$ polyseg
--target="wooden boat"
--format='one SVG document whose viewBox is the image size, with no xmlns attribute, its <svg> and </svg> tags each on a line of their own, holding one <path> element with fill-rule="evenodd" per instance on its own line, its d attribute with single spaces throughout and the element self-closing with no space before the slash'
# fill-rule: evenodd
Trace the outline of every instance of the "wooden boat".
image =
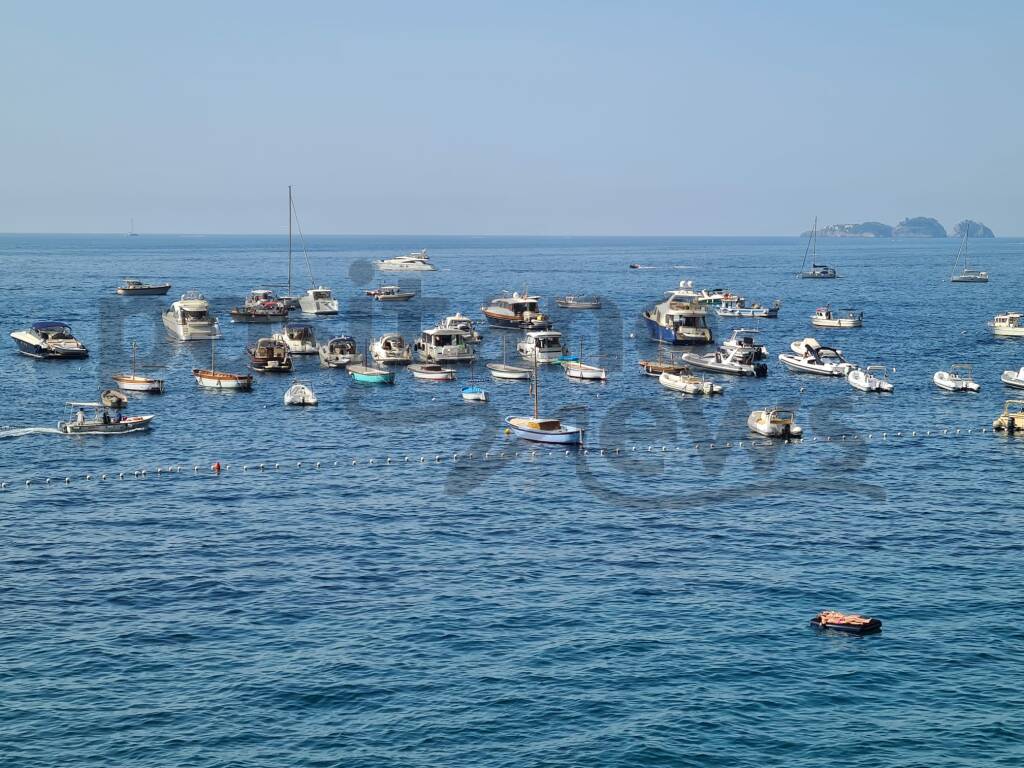
<svg viewBox="0 0 1024 768">
<path fill-rule="evenodd" d="M 665 346 L 663 342 L 659 340 L 657 360 L 639 360 L 639 366 L 642 374 L 654 377 L 659 377 L 664 373 L 669 373 L 675 375 L 689 374 L 689 368 L 681 358 L 670 352 L 666 354 L 664 350 Z"/>
<path fill-rule="evenodd" d="M 103 403 L 85 402 L 67 402 L 65 419 L 57 423 L 59 433 L 71 435 L 105 435 L 122 434 L 148 429 L 154 417 L 153 415 L 142 415 L 121 418 L 120 414 L 110 415 L 108 408 Z"/>
<path fill-rule="evenodd" d="M 123 282 L 116 290 L 117 294 L 123 296 L 151 296 L 166 295 L 171 287 L 170 283 L 151 284 L 132 278 L 125 278 Z"/>
<path fill-rule="evenodd" d="M 255 346 L 247 348 L 250 359 L 250 364 L 253 369 L 265 372 L 280 373 L 286 373 L 291 371 L 293 366 L 290 351 L 287 344 L 275 336 L 259 338 Z"/>
<path fill-rule="evenodd" d="M 514 292 L 491 299 L 490 305 L 480 308 L 489 324 L 494 327 L 530 330 L 546 330 L 552 327 L 551 320 L 542 313 L 539 306 L 540 297 Z"/>
<path fill-rule="evenodd" d="M 132 354 L 131 363 L 131 374 L 122 373 L 115 374 L 111 377 L 121 390 L 159 394 L 164 391 L 165 380 L 142 376 L 137 373 L 137 344 L 133 341 L 131 345 Z"/>
<path fill-rule="evenodd" d="M 531 378 L 532 374 L 532 369 L 511 365 L 507 363 L 507 337 L 502 335 L 502 348 L 503 354 L 501 363 L 488 363 L 486 366 L 491 373 L 492 377 L 496 379 L 509 380 L 526 380 Z"/>
<path fill-rule="evenodd" d="M 844 614 L 837 611 L 822 611 L 809 621 L 811 625 L 820 629 L 825 629 L 857 635 L 863 635 L 881 631 L 882 622 L 878 619 L 860 616 L 856 614 Z"/>
<path fill-rule="evenodd" d="M 538 362 L 534 357 L 532 385 L 534 398 L 533 416 L 509 416 L 505 420 L 508 429 L 519 438 L 537 442 L 557 444 L 580 444 L 583 440 L 583 429 L 574 425 L 562 423 L 557 419 L 539 417 L 540 384 L 537 369 Z"/>
<path fill-rule="evenodd" d="M 456 377 L 455 370 L 435 363 L 419 363 L 409 365 L 408 369 L 416 379 L 432 381 L 453 381 Z"/>
<path fill-rule="evenodd" d="M 192 374 L 199 387 L 206 389 L 237 391 L 250 391 L 253 383 L 253 376 L 246 374 L 235 374 L 215 370 L 215 341 L 211 339 L 211 369 L 193 369 Z"/>
<path fill-rule="evenodd" d="M 388 302 L 406 301 L 412 299 L 415 295 L 414 291 L 403 290 L 400 286 L 394 285 L 384 285 L 373 289 L 365 291 L 366 295 L 372 297 L 375 301 Z"/>
</svg>

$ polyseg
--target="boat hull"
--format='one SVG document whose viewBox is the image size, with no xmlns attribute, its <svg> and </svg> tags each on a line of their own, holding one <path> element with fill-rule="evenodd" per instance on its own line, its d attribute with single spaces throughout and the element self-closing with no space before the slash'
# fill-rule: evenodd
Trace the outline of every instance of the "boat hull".
<svg viewBox="0 0 1024 768">
<path fill-rule="evenodd" d="M 137 288 L 117 287 L 117 294 L 123 296 L 157 296 L 166 295 L 171 287 L 171 284 L 165 284 L 161 285 L 154 285 Z"/>
<path fill-rule="evenodd" d="M 778 358 L 781 363 L 789 369 L 795 372 L 834 377 L 845 377 L 851 368 L 847 366 L 829 364 L 825 365 L 816 365 L 807 363 L 803 359 L 793 355 L 780 354 Z"/>
<path fill-rule="evenodd" d="M 946 372 L 937 372 L 933 377 L 933 381 L 935 385 L 944 390 L 952 392 L 976 392 L 980 391 L 980 385 L 974 381 L 952 376 Z M 1007 373 L 1015 373 L 1005 371 L 1001 379 L 1004 383 L 1008 383 L 1005 378 Z M 1024 389 L 1024 382 L 1020 386 Z"/>
<path fill-rule="evenodd" d="M 757 363 L 750 365 L 744 365 L 722 362 L 699 355 L 687 353 L 683 356 L 683 360 L 691 367 L 715 373 L 762 378 L 767 376 L 767 366 L 763 363 Z"/>
<path fill-rule="evenodd" d="M 532 376 L 532 370 L 509 365 L 494 363 L 490 363 L 487 367 L 493 378 L 505 380 L 529 380 Z"/>
<path fill-rule="evenodd" d="M 861 320 L 849 319 L 826 319 L 811 317 L 811 324 L 816 327 L 827 328 L 851 328 L 862 327 L 863 323 Z"/>
<path fill-rule="evenodd" d="M 200 369 L 193 369 L 192 374 L 200 388 L 208 389 L 234 391 L 247 391 L 252 389 L 253 379 L 252 375 L 243 375 Z"/>
<path fill-rule="evenodd" d="M 250 312 L 236 308 L 232 310 L 230 314 L 232 322 L 237 323 L 262 324 L 281 323 L 285 322 L 289 319 L 289 314 L 287 310 L 280 312 Z"/>
<path fill-rule="evenodd" d="M 89 422 L 78 424 L 72 421 L 63 421 L 58 423 L 58 431 L 63 434 L 74 435 L 113 435 L 145 430 L 149 429 L 151 423 L 154 417 L 153 415 L 143 415 L 126 418 L 116 423 L 99 423 Z"/>
<path fill-rule="evenodd" d="M 162 393 L 164 390 L 164 380 L 150 378 L 131 375 L 117 374 L 111 377 L 121 390 L 148 393 Z"/>
<path fill-rule="evenodd" d="M 510 430 L 518 437 L 535 442 L 554 444 L 580 444 L 583 439 L 583 430 L 573 425 L 561 424 L 558 430 L 544 430 L 532 428 L 526 425 L 532 420 L 526 417 L 506 417 L 505 422 Z"/>
<path fill-rule="evenodd" d="M 51 360 L 59 360 L 82 359 L 88 357 L 88 349 L 79 343 L 66 345 L 56 344 L 47 344 L 28 332 L 18 331 L 9 334 L 17 345 L 19 353 L 36 359 Z"/>
<path fill-rule="evenodd" d="M 169 310 L 163 314 L 163 323 L 170 334 L 175 338 L 182 341 L 221 339 L 218 322 L 214 321 L 179 324 L 176 320 L 173 311 Z"/>
<path fill-rule="evenodd" d="M 486 390 L 475 386 L 464 387 L 462 391 L 462 398 L 467 401 L 484 402 L 488 401 L 488 396 Z"/>
<path fill-rule="evenodd" d="M 1019 378 L 1016 371 L 1005 371 L 1001 376 L 1001 382 L 1010 387 L 1020 389 L 1024 389 L 1024 379 Z"/>
</svg>

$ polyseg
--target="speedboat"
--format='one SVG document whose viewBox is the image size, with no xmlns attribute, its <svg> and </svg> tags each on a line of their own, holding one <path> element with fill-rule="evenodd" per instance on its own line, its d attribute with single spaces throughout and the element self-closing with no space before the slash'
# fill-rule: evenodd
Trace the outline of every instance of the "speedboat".
<svg viewBox="0 0 1024 768">
<path fill-rule="evenodd" d="M 949 370 L 936 372 L 932 378 L 935 385 L 947 391 L 961 391 L 976 392 L 980 391 L 980 385 L 973 380 L 971 364 L 952 364 Z M 1008 371 L 1003 374 L 1005 382 L 1005 376 L 1016 372 Z M 1020 372 L 1024 376 L 1024 368 Z"/>
<path fill-rule="evenodd" d="M 133 342 L 131 346 L 132 351 L 131 368 L 131 373 L 117 373 L 111 377 L 121 390 L 150 393 L 163 393 L 165 380 L 142 376 L 137 373 L 137 344 Z"/>
<path fill-rule="evenodd" d="M 122 284 L 116 288 L 117 295 L 128 296 L 147 296 L 166 295 L 171 287 L 171 283 L 153 284 L 149 284 L 137 279 L 129 278 L 125 278 Z"/>
<path fill-rule="evenodd" d="M 698 301 L 703 305 L 714 306 L 719 305 L 726 301 L 738 299 L 738 295 L 721 288 L 714 288 L 710 290 L 702 289 L 698 295 Z"/>
<path fill-rule="evenodd" d="M 754 411 L 749 415 L 747 423 L 750 430 L 763 436 L 784 439 L 802 437 L 802 428 L 795 423 L 795 415 L 792 410 L 779 407 L 772 407 Z"/>
<path fill-rule="evenodd" d="M 200 388 L 222 391 L 250 391 L 253 383 L 253 376 L 246 374 L 237 374 L 215 370 L 215 341 L 211 339 L 211 364 L 209 369 L 193 369 L 192 374 Z"/>
<path fill-rule="evenodd" d="M 421 337 L 414 344 L 421 362 L 436 362 L 455 363 L 470 362 L 475 359 L 475 354 L 467 336 L 462 330 L 436 327 L 422 332 Z"/>
<path fill-rule="evenodd" d="M 313 327 L 307 324 L 286 324 L 282 330 L 274 333 L 272 337 L 284 343 L 291 354 L 304 355 L 318 354 L 318 348 Z"/>
<path fill-rule="evenodd" d="M 154 417 L 153 415 L 122 417 L 118 414 L 111 416 L 108 409 L 103 403 L 89 402 L 67 402 L 64 420 L 58 422 L 57 428 L 60 433 L 71 435 L 83 434 L 102 435 L 121 434 L 148 429 Z"/>
<path fill-rule="evenodd" d="M 410 365 L 408 369 L 416 379 L 431 381 L 451 381 L 456 378 L 456 374 L 455 370 L 435 363 L 417 363 Z"/>
<path fill-rule="evenodd" d="M 848 383 L 855 389 L 866 392 L 876 392 L 891 393 L 895 388 L 888 378 L 888 372 L 885 366 L 877 365 L 870 365 L 863 369 L 855 369 L 849 372 L 846 377 Z"/>
<path fill-rule="evenodd" d="M 384 384 L 393 385 L 395 382 L 395 374 L 394 370 L 369 366 L 362 364 L 350 364 L 346 369 L 355 382 L 373 384 Z"/>
<path fill-rule="evenodd" d="M 717 373 L 746 376 L 763 377 L 767 376 L 768 369 L 765 363 L 755 361 L 755 354 L 754 350 L 735 348 L 727 349 L 723 347 L 714 352 L 704 354 L 692 353 L 683 354 L 682 359 L 692 367 Z"/>
<path fill-rule="evenodd" d="M 544 331 L 529 331 L 522 340 L 517 343 L 517 351 L 523 359 L 532 360 L 541 363 L 553 363 L 558 362 L 560 357 L 566 352 L 562 342 L 561 332 L 546 330 Z"/>
<path fill-rule="evenodd" d="M 747 306 L 746 301 L 742 296 L 726 299 L 722 299 L 715 311 L 716 315 L 723 317 L 764 318 L 777 318 L 781 305 L 781 301 L 775 299 L 770 306 L 766 307 L 756 303 Z"/>
<path fill-rule="evenodd" d="M 1005 401 L 1002 414 L 993 421 L 992 427 L 994 431 L 1006 432 L 1009 436 L 1024 430 L 1024 400 L 1015 399 Z"/>
<path fill-rule="evenodd" d="M 1016 371 L 1008 370 L 1003 372 L 1001 376 L 1001 381 L 1008 386 L 1015 388 L 1019 388 L 1024 389 L 1024 367 L 1023 367 Z"/>
<path fill-rule="evenodd" d="M 998 336 L 1017 337 L 1024 336 L 1024 325 L 1021 324 L 1022 314 L 1015 312 L 1007 312 L 996 315 L 992 321 L 989 321 L 988 326 L 994 335 Z"/>
<path fill-rule="evenodd" d="M 293 365 L 288 345 L 276 336 L 265 338 L 260 338 L 254 346 L 247 348 L 252 367 L 256 370 L 267 372 L 282 373 L 291 372 Z"/>
<path fill-rule="evenodd" d="M 766 345 L 756 342 L 756 335 L 760 332 L 756 329 L 739 328 L 733 330 L 729 338 L 722 343 L 721 347 L 727 350 L 736 349 L 753 352 L 753 360 L 766 360 L 768 356 L 768 351 Z"/>
<path fill-rule="evenodd" d="M 233 307 L 230 313 L 233 322 L 257 323 L 264 323 L 283 322 L 287 320 L 289 312 L 285 302 L 281 300 L 270 289 L 254 289 L 247 296 L 242 307 Z"/>
<path fill-rule="evenodd" d="M 325 286 L 317 286 L 306 291 L 306 293 L 298 299 L 299 308 L 302 313 L 316 315 L 336 315 L 339 311 L 339 302 L 333 295 L 331 289 Z"/>
<path fill-rule="evenodd" d="M 426 249 L 413 252 L 406 255 L 385 259 L 378 260 L 375 264 L 380 271 L 433 271 L 437 268 L 430 262 Z"/>
<path fill-rule="evenodd" d="M 438 327 L 444 329 L 450 329 L 462 331 L 466 336 L 468 342 L 473 343 L 478 343 L 482 342 L 483 338 L 482 334 L 476 330 L 473 320 L 463 315 L 457 311 L 455 314 L 447 317 L 440 323 Z"/>
<path fill-rule="evenodd" d="M 780 354 L 778 358 L 787 368 L 799 372 L 830 376 L 845 376 L 857 367 L 845 360 L 841 351 L 835 348 L 822 346 L 816 339 L 806 338 L 801 341 L 793 342 L 791 346 L 792 354 Z"/>
<path fill-rule="evenodd" d="M 296 381 L 286 391 L 283 397 L 283 401 L 286 406 L 314 406 L 318 405 L 318 400 L 311 387 L 303 383 Z"/>
<path fill-rule="evenodd" d="M 520 294 L 515 292 L 510 295 L 495 297 L 488 306 L 480 308 L 490 325 L 503 328 L 512 328 L 530 330 L 546 330 L 551 328 L 552 324 L 550 320 L 542 314 L 539 308 L 540 297 Z"/>
<path fill-rule="evenodd" d="M 70 325 L 57 321 L 43 321 L 34 323 L 31 328 L 12 332 L 10 336 L 16 342 L 20 353 L 39 359 L 74 359 L 88 357 L 88 349 L 72 334 Z"/>
<path fill-rule="evenodd" d="M 594 296 L 572 295 L 566 295 L 564 296 L 555 298 L 555 302 L 558 307 L 566 309 L 591 310 L 601 308 L 601 301 L 600 297 Z"/>
<path fill-rule="evenodd" d="M 968 261 L 967 245 L 970 229 L 969 225 L 965 227 L 963 240 L 953 265 L 954 272 L 951 276 L 950 281 L 956 283 L 986 283 L 990 280 L 987 271 L 969 268 Z M 962 254 L 964 262 L 963 270 L 958 273 L 955 270 Z"/>
<path fill-rule="evenodd" d="M 863 323 L 863 312 L 858 311 L 848 308 L 841 310 L 846 315 L 841 315 L 831 309 L 830 304 L 816 309 L 810 319 L 812 326 L 828 328 L 848 328 L 861 327 Z"/>
<path fill-rule="evenodd" d="M 217 319 L 210 314 L 208 301 L 197 291 L 189 291 L 182 295 L 180 300 L 173 302 L 170 307 L 163 312 L 162 317 L 166 329 L 176 338 L 183 341 L 217 338 L 221 336 Z"/>
<path fill-rule="evenodd" d="M 373 360 L 379 364 L 408 364 L 412 362 L 412 349 L 410 345 L 406 344 L 402 336 L 397 333 L 386 333 L 371 344 L 370 353 Z"/>
<path fill-rule="evenodd" d="M 712 342 L 712 334 L 706 323 L 706 309 L 699 303 L 698 296 L 693 290 L 692 281 L 681 281 L 678 289 L 667 292 L 667 298 L 642 314 L 648 330 L 654 340 L 679 345 L 708 344 Z"/>
<path fill-rule="evenodd" d="M 415 291 L 403 290 L 399 285 L 383 285 L 374 289 L 366 290 L 365 294 L 378 301 L 384 302 L 405 301 L 412 299 L 415 295 Z"/>
<path fill-rule="evenodd" d="M 321 365 L 332 368 L 342 368 L 352 363 L 361 363 L 364 359 L 363 354 L 358 352 L 358 348 L 355 339 L 350 336 L 340 336 L 330 339 L 327 343 L 320 346 L 318 350 Z"/>
<path fill-rule="evenodd" d="M 660 384 L 668 389 L 689 394 L 699 394 L 708 395 L 721 394 L 724 390 L 723 386 L 688 373 L 680 373 L 662 372 L 658 380 Z"/>
</svg>

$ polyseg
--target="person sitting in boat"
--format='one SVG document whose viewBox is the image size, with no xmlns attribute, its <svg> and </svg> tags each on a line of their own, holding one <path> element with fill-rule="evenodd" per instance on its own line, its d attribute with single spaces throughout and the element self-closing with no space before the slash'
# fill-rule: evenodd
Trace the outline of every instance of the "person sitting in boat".
<svg viewBox="0 0 1024 768">
<path fill-rule="evenodd" d="M 122 419 L 122 415 L 119 411 L 114 414 L 113 418 L 112 423 L 117 424 L 121 423 Z"/>
</svg>

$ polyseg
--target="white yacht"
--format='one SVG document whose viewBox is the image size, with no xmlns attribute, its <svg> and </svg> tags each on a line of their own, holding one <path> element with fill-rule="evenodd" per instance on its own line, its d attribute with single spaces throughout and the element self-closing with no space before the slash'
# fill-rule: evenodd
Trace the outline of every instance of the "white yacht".
<svg viewBox="0 0 1024 768">
<path fill-rule="evenodd" d="M 808 243 L 800 271 L 797 276 L 801 278 L 816 279 L 834 279 L 838 277 L 837 272 L 834 268 L 827 265 L 815 263 L 817 258 L 816 247 L 817 217 L 815 217 L 814 224 Z M 811 259 L 811 268 L 806 270 L 806 265 L 809 254 Z"/>
<path fill-rule="evenodd" d="M 766 363 L 756 361 L 754 349 L 732 348 L 728 349 L 723 347 L 717 351 L 705 354 L 691 353 L 682 354 L 682 358 L 690 367 L 712 372 L 732 375 L 751 376 L 761 378 L 767 376 L 768 369 Z"/>
<path fill-rule="evenodd" d="M 420 359 L 424 362 L 451 363 L 472 362 L 475 356 L 468 337 L 463 330 L 436 327 L 422 332 L 421 337 L 414 343 Z"/>
<path fill-rule="evenodd" d="M 201 293 L 195 290 L 184 293 L 179 300 L 172 303 L 170 307 L 164 311 L 162 316 L 163 322 L 168 331 L 177 339 L 185 341 L 200 339 L 220 338 L 220 332 L 217 318 L 211 315 L 209 311 L 209 305 Z"/>
<path fill-rule="evenodd" d="M 386 333 L 371 344 L 370 353 L 374 361 L 379 364 L 408 364 L 412 362 L 412 349 L 410 345 L 406 344 L 402 336 L 397 333 Z"/>
<path fill-rule="evenodd" d="M 817 309 L 810 319 L 812 325 L 816 327 L 833 328 L 848 328 L 863 327 L 863 312 L 848 308 L 841 310 L 842 314 L 831 309 L 830 305 L 826 305 Z"/>
<path fill-rule="evenodd" d="M 399 256 L 387 259 L 381 259 L 376 262 L 377 268 L 381 271 L 435 271 L 436 267 L 430 262 L 426 249 L 413 252 L 403 256 Z"/>
<path fill-rule="evenodd" d="M 667 292 L 667 298 L 642 314 L 652 339 L 673 344 L 708 344 L 712 342 L 712 334 L 706 323 L 706 309 L 700 302 L 699 294 L 694 292 L 692 281 L 683 280 L 677 289 Z"/>
<path fill-rule="evenodd" d="M 565 352 L 561 332 L 546 330 L 544 331 L 533 331 L 527 332 L 524 338 L 517 343 L 517 351 L 524 359 L 533 360 L 539 363 L 556 363 Z"/>
<path fill-rule="evenodd" d="M 846 361 L 842 354 L 841 350 L 821 345 L 816 339 L 806 338 L 801 341 L 791 343 L 791 353 L 778 355 L 778 359 L 789 369 L 799 372 L 830 376 L 845 376 L 857 366 Z"/>
<path fill-rule="evenodd" d="M 301 313 L 317 315 L 334 315 L 339 313 L 339 302 L 333 295 L 330 288 L 323 286 L 309 289 L 298 301 Z"/>
<path fill-rule="evenodd" d="M 1023 367 L 1016 371 L 1010 370 L 1004 371 L 1001 377 L 1001 381 L 1008 386 L 1015 388 L 1024 389 L 1024 367 Z"/>
<path fill-rule="evenodd" d="M 957 392 L 961 391 L 976 392 L 980 391 L 980 385 L 974 381 L 971 364 L 960 363 L 951 365 L 949 371 L 939 371 L 934 374 L 933 379 L 934 384 L 944 390 Z M 1003 373 L 1005 382 L 1006 373 L 1015 373 L 1010 371 Z"/>
<path fill-rule="evenodd" d="M 343 368 L 352 363 L 361 363 L 365 360 L 363 354 L 359 352 L 355 339 L 350 336 L 341 336 L 330 339 L 327 343 L 320 346 L 318 350 L 321 365 L 332 368 Z"/>
<path fill-rule="evenodd" d="M 305 324 L 286 324 L 281 331 L 274 333 L 271 337 L 286 345 L 290 354 L 306 355 L 313 355 L 318 354 L 318 346 L 312 326 Z"/>
<path fill-rule="evenodd" d="M 1006 312 L 996 315 L 994 319 L 987 324 L 994 335 L 998 336 L 1017 337 L 1024 336 L 1024 326 L 1021 322 L 1023 314 L 1015 312 Z"/>
<path fill-rule="evenodd" d="M 849 372 L 846 377 L 847 381 L 853 388 L 866 392 L 878 392 L 891 393 L 894 387 L 888 378 L 888 372 L 885 366 L 877 365 L 870 365 L 863 369 L 855 369 Z"/>
</svg>

